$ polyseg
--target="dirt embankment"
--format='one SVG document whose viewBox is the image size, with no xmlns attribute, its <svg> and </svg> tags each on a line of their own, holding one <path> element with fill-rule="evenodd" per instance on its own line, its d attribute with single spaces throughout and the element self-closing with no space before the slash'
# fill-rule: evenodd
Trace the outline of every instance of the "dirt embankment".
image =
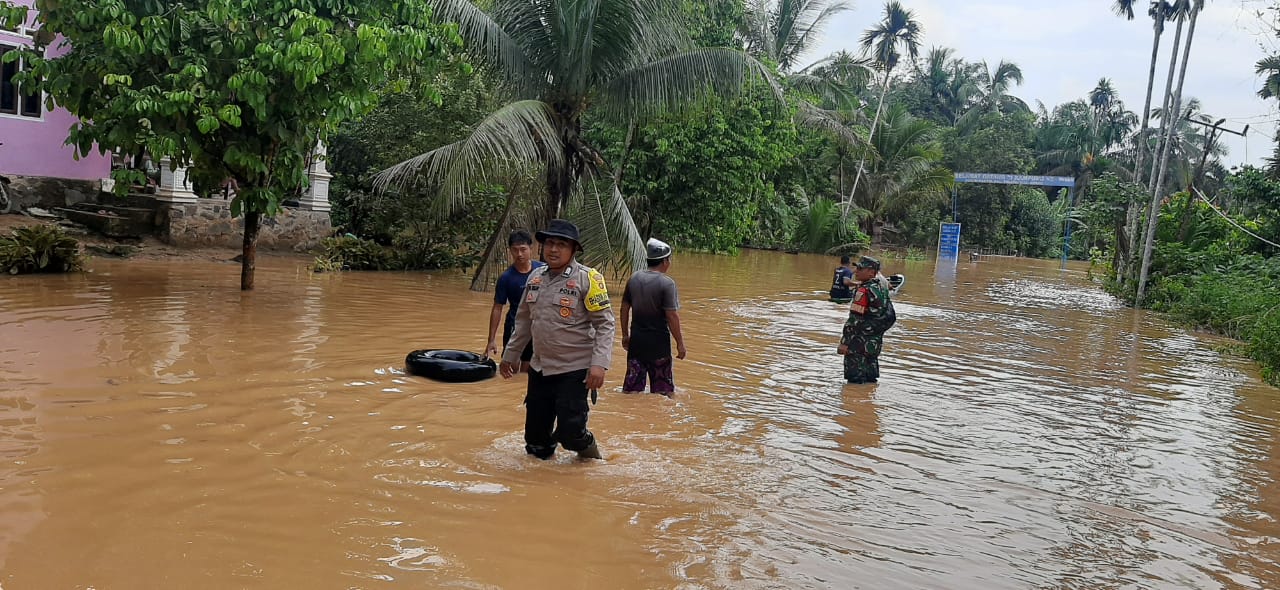
<svg viewBox="0 0 1280 590">
<path fill-rule="evenodd" d="M 179 248 L 164 243 L 153 237 L 147 237 L 140 239 L 117 239 L 105 237 L 81 227 L 75 226 L 67 228 L 67 232 L 79 241 L 84 247 L 87 254 L 95 256 L 112 256 L 111 252 L 129 252 L 124 258 L 150 260 L 179 258 L 206 261 L 229 261 L 240 254 L 239 249 L 197 248 Z M 0 236 L 7 237 L 13 229 L 31 225 L 56 225 L 58 220 L 35 218 L 20 214 L 0 215 Z M 258 249 L 258 256 L 312 260 L 312 255 L 290 251 L 277 251 Z"/>
</svg>

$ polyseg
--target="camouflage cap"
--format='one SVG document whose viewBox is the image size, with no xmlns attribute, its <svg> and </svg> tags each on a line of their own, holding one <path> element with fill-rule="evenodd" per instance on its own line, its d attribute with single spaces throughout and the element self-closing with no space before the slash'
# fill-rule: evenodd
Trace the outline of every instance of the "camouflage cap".
<svg viewBox="0 0 1280 590">
<path fill-rule="evenodd" d="M 868 256 L 861 256 L 856 265 L 859 268 L 870 268 L 879 271 L 881 268 L 881 264 L 878 259 Z"/>
</svg>

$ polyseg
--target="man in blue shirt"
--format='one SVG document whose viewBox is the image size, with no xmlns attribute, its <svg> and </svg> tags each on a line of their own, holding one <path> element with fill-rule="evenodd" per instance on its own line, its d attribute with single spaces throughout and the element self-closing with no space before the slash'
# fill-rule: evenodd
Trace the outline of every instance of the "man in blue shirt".
<svg viewBox="0 0 1280 590">
<path fill-rule="evenodd" d="M 504 348 L 510 339 L 515 326 L 515 319 L 527 280 L 534 269 L 543 266 L 542 262 L 532 260 L 533 252 L 533 238 L 528 231 L 520 229 L 512 232 L 508 240 L 508 253 L 512 264 L 497 278 L 494 301 L 491 312 L 486 350 L 486 355 L 493 357 L 498 356 L 497 341 L 497 328 L 504 304 L 510 306 L 503 323 L 503 334 L 502 341 Z M 521 372 L 527 372 L 532 354 L 532 342 L 521 353 Z"/>
<path fill-rule="evenodd" d="M 850 256 L 845 255 L 840 258 L 841 265 L 835 269 L 832 285 L 829 293 L 830 299 L 834 302 L 843 304 L 851 301 L 853 296 L 852 285 L 855 284 L 854 276 L 854 272 L 850 265 L 851 261 Z"/>
</svg>

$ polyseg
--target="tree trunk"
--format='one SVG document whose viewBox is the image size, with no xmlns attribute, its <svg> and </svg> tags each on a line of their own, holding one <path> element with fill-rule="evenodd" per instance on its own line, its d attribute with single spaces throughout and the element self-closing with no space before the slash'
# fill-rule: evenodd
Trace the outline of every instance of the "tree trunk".
<svg viewBox="0 0 1280 590">
<path fill-rule="evenodd" d="M 1158 195 L 1155 184 L 1156 182 L 1158 158 L 1156 157 L 1161 149 L 1164 136 L 1169 117 L 1169 111 L 1173 90 L 1173 83 L 1176 70 L 1178 50 L 1180 46 L 1183 24 L 1183 20 L 1179 19 L 1176 26 L 1164 94 L 1162 101 L 1162 118 L 1156 137 L 1156 144 L 1152 148 L 1152 166 L 1148 178 L 1148 195 Z M 1146 203 L 1141 211 L 1136 213 L 1136 219 L 1130 237 L 1130 254 L 1136 257 L 1142 246 L 1141 238 L 1144 234 L 1143 218 L 1149 215 L 1150 209 L 1150 204 Z M 1127 274 L 1124 281 L 1129 284 L 1139 278 L 1135 273 L 1140 267 L 1140 261 L 1131 257 L 1130 262 L 1126 264 Z M 1148 201 L 1157 199 L 1153 196 Z"/>
<path fill-rule="evenodd" d="M 502 241 L 502 235 L 507 225 L 516 200 L 516 194 L 508 188 L 507 195 L 507 203 L 490 237 L 470 285 L 470 290 L 483 292 L 487 289 L 488 283 L 485 271 L 492 262 L 499 245 Z"/>
<path fill-rule="evenodd" d="M 1181 109 L 1181 99 L 1188 62 L 1199 11 L 1193 10 L 1190 17 L 1190 22 L 1180 70 L 1178 84 L 1174 96 L 1172 108 L 1161 120 L 1172 119 L 1168 127 L 1161 151 L 1159 170 L 1156 183 L 1157 190 L 1152 198 L 1143 250 L 1143 254 L 1135 305 L 1140 305 L 1145 295 L 1147 281 L 1149 274 L 1160 205 L 1160 196 L 1159 189 L 1163 186 L 1167 170 L 1170 150 L 1177 127 L 1176 123 Z"/>
<path fill-rule="evenodd" d="M 261 213 L 247 209 L 244 214 L 245 220 L 243 236 L 241 291 L 253 290 L 254 286 L 256 255 L 256 242 L 260 228 Z"/>
<path fill-rule="evenodd" d="M 1139 128 L 1137 148 L 1137 158 L 1134 170 L 1134 182 L 1140 182 L 1142 170 L 1147 149 L 1147 133 L 1150 117 L 1151 103 L 1154 87 L 1154 79 L 1156 72 L 1158 60 L 1158 53 L 1160 42 L 1163 32 L 1163 24 L 1164 20 L 1163 11 L 1160 11 L 1159 15 L 1155 20 L 1152 51 L 1149 68 L 1148 84 L 1144 103 L 1141 127 Z"/>
<path fill-rule="evenodd" d="M 1180 46 L 1184 20 L 1179 19 L 1175 32 L 1175 36 L 1172 48 L 1166 83 L 1165 94 L 1162 104 L 1162 113 L 1161 122 L 1157 136 L 1157 142 L 1152 155 L 1157 156 L 1164 150 L 1164 139 L 1167 134 L 1167 130 L 1171 123 L 1176 123 L 1177 113 L 1171 113 L 1172 101 L 1174 93 L 1174 77 L 1177 70 L 1178 58 L 1177 54 Z M 1149 178 L 1148 194 L 1158 194 L 1157 185 L 1158 168 L 1160 161 L 1160 157 L 1153 157 Z"/>
<path fill-rule="evenodd" d="M 891 68 L 887 68 L 884 77 L 882 90 L 874 117 L 872 125 L 869 131 L 868 142 L 868 146 L 864 148 L 862 157 L 860 159 L 858 171 L 846 202 L 843 208 L 843 216 L 847 216 L 854 199 L 855 194 L 865 169 L 865 163 L 867 150 L 870 150 L 873 143 L 874 136 L 880 117 L 884 100 L 887 93 Z"/>
</svg>

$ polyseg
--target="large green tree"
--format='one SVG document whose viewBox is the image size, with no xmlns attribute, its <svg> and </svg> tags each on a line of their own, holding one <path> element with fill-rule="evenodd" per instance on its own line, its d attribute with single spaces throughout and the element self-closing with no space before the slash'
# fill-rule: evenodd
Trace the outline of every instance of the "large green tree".
<svg viewBox="0 0 1280 590">
<path fill-rule="evenodd" d="M 800 144 L 796 130 L 772 98 L 758 93 L 735 100 L 710 99 L 691 112 L 662 117 L 636 131 L 622 176 L 624 193 L 635 199 L 637 218 L 644 236 L 653 235 L 688 247 L 718 252 L 732 252 L 753 237 L 759 206 L 773 199 L 780 188 L 775 185 L 782 169 L 798 157 Z"/>
<path fill-rule="evenodd" d="M 341 122 L 365 114 L 377 104 L 377 89 L 403 76 L 435 68 L 460 40 L 454 30 L 431 24 L 431 11 L 423 0 L 408 0 L 392 3 L 325 0 L 40 0 L 37 4 L 44 41 L 60 35 L 71 48 L 67 54 L 46 60 L 42 44 L 26 53 L 31 75 L 56 103 L 79 117 L 67 140 L 80 151 L 119 149 L 131 154 L 146 149 L 155 159 L 168 158 L 178 165 L 189 164 L 197 187 L 211 187 L 231 177 L 240 185 L 232 210 L 245 216 L 241 289 L 254 287 L 255 244 L 262 215 L 276 215 L 283 200 L 299 193 L 307 183 L 306 166 L 318 143 Z M 141 179 L 126 172 L 118 172 L 121 187 Z"/>
<path fill-rule="evenodd" d="M 481 63 L 503 82 L 501 88 L 508 102 L 485 118 L 466 138 L 412 158 L 386 170 L 380 177 L 383 185 L 408 183 L 424 176 L 437 184 L 447 210 L 461 205 L 473 187 L 492 180 L 537 174 L 545 187 L 539 220 L 560 216 L 577 198 L 588 256 L 620 255 L 629 265 L 643 259 L 643 242 L 599 146 L 592 145 L 584 133 L 584 120 L 588 114 L 621 126 L 687 105 L 710 94 L 732 95 L 740 91 L 749 75 L 769 79 L 769 73 L 754 59 L 731 48 L 693 48 L 680 0 L 551 0 L 544 2 L 493 0 L 485 10 L 465 0 L 430 0 L 441 18 L 458 23 L 471 58 Z"/>
</svg>

